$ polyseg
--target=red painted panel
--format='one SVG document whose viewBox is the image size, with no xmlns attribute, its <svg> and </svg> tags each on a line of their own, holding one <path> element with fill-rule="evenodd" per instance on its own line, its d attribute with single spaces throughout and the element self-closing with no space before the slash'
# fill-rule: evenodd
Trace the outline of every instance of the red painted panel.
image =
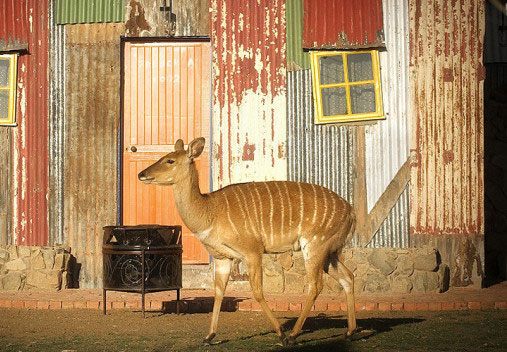
<svg viewBox="0 0 507 352">
<path fill-rule="evenodd" d="M 27 42 L 29 23 L 27 19 L 27 8 L 29 1 L 27 0 L 0 0 L 0 49 L 12 49 L 19 48 L 19 45 Z"/>
<path fill-rule="evenodd" d="M 48 91 L 48 0 L 25 0 L 26 7 L 18 6 L 13 9 L 21 11 L 15 18 L 25 24 L 16 22 L 14 33 L 22 33 L 25 27 L 29 54 L 20 56 L 18 62 L 18 76 L 16 120 L 18 124 L 14 129 L 13 147 L 14 151 L 13 162 L 14 174 L 14 234 L 15 242 L 20 245 L 48 245 L 49 238 L 47 213 L 48 205 Z"/>
<path fill-rule="evenodd" d="M 303 33 L 303 47 L 310 48 L 354 48 L 377 47 L 384 46 L 382 4 L 382 0 L 304 0 Z"/>
</svg>

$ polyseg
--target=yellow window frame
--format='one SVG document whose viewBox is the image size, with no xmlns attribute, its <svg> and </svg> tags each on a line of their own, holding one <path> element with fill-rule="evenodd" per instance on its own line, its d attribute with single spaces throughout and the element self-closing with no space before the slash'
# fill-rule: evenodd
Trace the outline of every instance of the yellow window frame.
<svg viewBox="0 0 507 352">
<path fill-rule="evenodd" d="M 379 55 L 377 50 L 364 50 L 360 51 L 318 51 L 310 52 L 310 61 L 312 74 L 313 92 L 315 111 L 315 124 L 331 123 L 350 122 L 385 119 L 383 111 L 380 78 Z M 365 84 L 374 85 L 376 111 L 368 113 L 352 114 L 351 106 L 350 87 L 358 85 L 367 85 Z M 333 88 L 335 87 L 345 87 L 346 91 L 347 107 L 347 115 L 342 115 L 324 116 L 322 102 L 322 88 Z M 351 54 L 371 53 L 372 61 L 373 80 L 352 82 L 349 81 L 347 58 Z M 343 64 L 344 82 L 340 83 L 325 84 L 321 84 L 320 75 L 320 69 L 319 58 L 329 56 L 337 56 L 342 55 Z"/>
<path fill-rule="evenodd" d="M 0 125 L 5 126 L 15 126 L 15 109 L 16 97 L 17 75 L 17 54 L 0 54 L 0 59 L 9 59 L 9 73 L 8 86 L 0 86 L 0 91 L 9 91 L 7 118 L 0 118 Z"/>
</svg>

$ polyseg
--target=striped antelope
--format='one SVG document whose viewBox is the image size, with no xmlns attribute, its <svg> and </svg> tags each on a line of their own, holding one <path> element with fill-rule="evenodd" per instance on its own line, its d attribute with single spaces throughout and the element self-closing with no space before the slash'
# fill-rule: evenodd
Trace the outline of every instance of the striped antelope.
<svg viewBox="0 0 507 352">
<path fill-rule="evenodd" d="M 323 271 L 327 272 L 343 286 L 346 294 L 348 318 L 348 335 L 352 334 L 356 328 L 353 282 L 354 276 L 343 264 L 340 254 L 349 233 L 353 232 L 355 220 L 351 206 L 343 199 L 328 189 L 311 184 L 284 181 L 254 182 L 230 185 L 212 193 L 201 194 L 198 184 L 198 174 L 193 160 L 203 152 L 205 141 L 202 137 L 191 142 L 186 151 L 182 140 L 176 141 L 175 150 L 138 174 L 138 178 L 145 183 L 173 186 L 175 203 L 183 222 L 200 240 L 214 258 L 215 268 L 215 299 L 209 333 L 203 341 L 208 345 L 216 335 L 219 314 L 224 294 L 229 278 L 233 259 L 243 260 L 247 266 L 253 294 L 272 324 L 283 345 L 294 343 L 317 297 L 323 288 Z M 262 283 L 262 253 L 280 253 L 292 250 L 302 250 L 309 287 L 309 296 L 288 339 L 264 298 Z"/>
</svg>

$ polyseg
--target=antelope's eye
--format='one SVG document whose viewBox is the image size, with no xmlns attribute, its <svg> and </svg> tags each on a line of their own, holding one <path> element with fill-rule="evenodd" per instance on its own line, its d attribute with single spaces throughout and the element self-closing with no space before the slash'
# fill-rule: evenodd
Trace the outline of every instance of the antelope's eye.
<svg viewBox="0 0 507 352">
<path fill-rule="evenodd" d="M 172 164 L 175 162 L 174 160 L 170 159 L 168 159 L 167 163 Z"/>
</svg>

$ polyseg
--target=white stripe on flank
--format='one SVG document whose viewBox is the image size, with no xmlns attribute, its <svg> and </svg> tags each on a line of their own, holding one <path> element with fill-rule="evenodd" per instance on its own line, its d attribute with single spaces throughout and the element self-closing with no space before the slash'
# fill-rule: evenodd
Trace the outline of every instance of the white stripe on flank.
<svg viewBox="0 0 507 352">
<path fill-rule="evenodd" d="M 261 234 L 261 232 L 259 226 L 259 216 L 257 210 L 257 203 L 254 198 L 254 196 L 250 188 L 251 183 L 247 183 L 246 186 L 247 189 L 251 198 L 254 211 L 254 219 L 255 221 L 254 226 L 256 231 L 260 236 Z"/>
<path fill-rule="evenodd" d="M 328 201 L 326 191 L 323 187 L 321 187 L 322 193 L 322 197 L 324 200 L 324 213 L 322 216 L 322 220 L 320 226 L 320 228 L 322 228 L 325 222 L 327 216 L 328 210 Z"/>
<path fill-rule="evenodd" d="M 281 207 L 281 220 L 280 237 L 283 238 L 284 234 L 284 226 L 285 208 L 284 201 L 282 197 L 282 195 L 278 182 L 274 182 L 275 186 L 277 189 L 279 195 L 279 199 Z"/>
<path fill-rule="evenodd" d="M 255 231 L 254 230 L 254 225 L 250 215 L 251 212 L 249 211 L 248 204 L 246 197 L 242 189 L 242 186 L 238 186 L 237 189 L 241 194 L 242 199 L 243 198 L 245 208 L 244 214 L 246 213 L 247 218 L 250 225 L 251 232 Z M 240 204 L 243 211 L 243 202 L 240 201 Z M 239 196 L 236 197 L 239 199 Z"/>
<path fill-rule="evenodd" d="M 314 196 L 314 202 L 313 206 L 314 208 L 314 212 L 312 220 L 312 226 L 314 226 L 316 221 L 317 211 L 317 194 L 314 183 L 313 185 L 312 183 L 311 185 Z"/>
<path fill-rule="evenodd" d="M 299 189 L 300 203 L 300 219 L 298 227 L 298 235 L 301 236 L 302 234 L 302 226 L 303 218 L 304 202 L 302 189 L 300 183 L 297 183 Z"/>
<path fill-rule="evenodd" d="M 224 191 L 223 195 L 226 203 L 227 209 L 226 211 L 229 222 L 234 231 L 239 235 L 239 233 L 236 228 L 231 218 L 230 213 L 230 207 L 229 202 L 227 198 L 226 194 Z"/>
<path fill-rule="evenodd" d="M 331 215 L 327 222 L 326 227 L 330 227 L 332 223 L 332 220 L 334 220 L 336 213 L 336 199 L 333 197 L 331 197 L 333 207 L 332 208 Z"/>
<path fill-rule="evenodd" d="M 270 213 L 269 217 L 270 223 L 270 243 L 273 244 L 273 210 L 274 212 L 273 205 L 273 198 L 267 182 L 264 182 L 267 192 L 269 196 L 270 204 Z"/>
<path fill-rule="evenodd" d="M 259 218 L 262 230 L 262 233 L 261 233 L 264 238 L 266 238 L 266 233 L 264 224 L 263 211 L 262 212 L 263 206 L 262 199 L 258 190 L 257 187 L 254 187 L 254 189 L 257 195 L 259 202 L 260 211 Z"/>
<path fill-rule="evenodd" d="M 284 185 L 286 196 L 287 194 L 287 201 L 289 208 L 289 219 L 288 224 L 289 232 L 291 231 L 292 225 L 292 202 L 290 198 L 289 190 L 288 189 L 287 182 L 283 182 L 282 184 Z M 289 234 L 290 236 L 290 233 Z"/>
</svg>

